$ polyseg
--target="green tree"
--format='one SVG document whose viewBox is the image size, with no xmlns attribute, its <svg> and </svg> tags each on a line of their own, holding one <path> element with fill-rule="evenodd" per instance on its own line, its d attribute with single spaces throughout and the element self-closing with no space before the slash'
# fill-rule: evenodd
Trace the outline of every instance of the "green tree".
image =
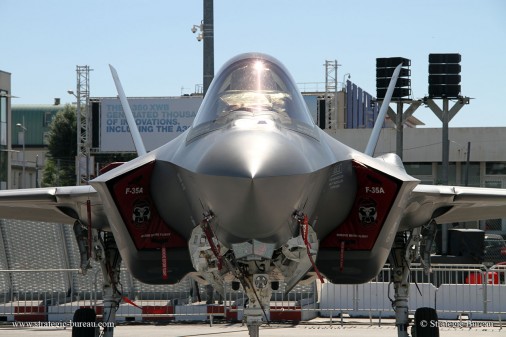
<svg viewBox="0 0 506 337">
<path fill-rule="evenodd" d="M 77 152 L 77 130 L 76 107 L 68 104 L 64 108 L 56 114 L 49 128 L 48 143 L 48 153 L 42 179 L 42 187 L 59 186 L 70 186 L 76 184 L 76 178 L 75 159 Z M 113 161 L 126 162 L 136 157 L 136 153 L 97 153 L 95 156 L 95 162 L 100 169 Z"/>
<path fill-rule="evenodd" d="M 56 114 L 49 128 L 48 143 L 48 155 L 43 175 L 42 186 L 64 186 L 75 185 L 76 180 L 75 167 L 75 159 L 77 151 L 77 142 L 76 107 L 68 104 Z"/>
</svg>

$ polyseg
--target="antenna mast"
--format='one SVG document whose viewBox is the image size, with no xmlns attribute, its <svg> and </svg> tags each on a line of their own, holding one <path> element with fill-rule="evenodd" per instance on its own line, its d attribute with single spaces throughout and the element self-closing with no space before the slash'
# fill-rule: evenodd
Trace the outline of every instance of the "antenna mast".
<svg viewBox="0 0 506 337">
<path fill-rule="evenodd" d="M 90 89 L 89 78 L 90 69 L 88 65 L 83 66 L 76 66 L 77 80 L 77 91 L 76 95 L 77 101 L 77 145 L 76 168 L 76 184 L 79 185 L 86 184 L 90 179 L 90 172 L 92 168 L 90 164 L 91 132 L 91 126 L 92 128 L 89 100 Z"/>
</svg>

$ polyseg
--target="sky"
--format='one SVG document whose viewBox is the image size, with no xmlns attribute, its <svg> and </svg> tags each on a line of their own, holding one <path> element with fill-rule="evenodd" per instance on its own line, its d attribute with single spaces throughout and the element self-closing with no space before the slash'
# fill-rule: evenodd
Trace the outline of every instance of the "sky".
<svg viewBox="0 0 506 337">
<path fill-rule="evenodd" d="M 462 95 L 474 98 L 450 121 L 450 127 L 506 126 L 506 109 L 502 100 L 506 95 L 506 1 L 500 0 L 364 0 L 360 1 L 322 0 L 256 0 L 252 1 L 214 0 L 215 72 L 229 59 L 238 54 L 252 51 L 270 54 L 281 61 L 289 70 L 297 83 L 325 82 L 325 60 L 338 60 L 338 82 L 349 73 L 353 82 L 375 96 L 375 60 L 379 57 L 403 57 L 411 60 L 411 76 L 413 99 L 427 96 L 428 58 L 429 53 L 460 53 L 462 57 Z M 12 96 L 12 104 L 52 104 L 54 98 L 59 97 L 64 104 L 76 101 L 66 90 L 76 90 L 76 65 L 89 65 L 92 70 L 90 74 L 90 96 L 95 97 L 111 97 L 117 95 L 107 64 L 112 64 L 117 69 L 127 95 L 133 97 L 156 96 L 176 96 L 193 92 L 196 84 L 202 84 L 202 44 L 191 31 L 192 26 L 200 24 L 203 17 L 203 0 L 168 1 L 100 0 L 0 0 L 0 70 L 12 73 Z M 441 123 L 429 108 L 420 107 L 413 115 L 430 127 L 440 127 Z"/>
</svg>

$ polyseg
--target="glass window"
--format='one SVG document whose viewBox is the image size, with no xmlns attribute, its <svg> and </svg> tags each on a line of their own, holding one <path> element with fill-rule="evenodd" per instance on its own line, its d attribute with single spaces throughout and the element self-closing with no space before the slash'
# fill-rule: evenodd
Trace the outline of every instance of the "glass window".
<svg viewBox="0 0 506 337">
<path fill-rule="evenodd" d="M 52 122 L 53 114 L 51 111 L 46 111 L 44 114 L 43 125 L 44 127 L 48 127 L 51 123 Z"/>
<path fill-rule="evenodd" d="M 488 219 L 490 220 L 485 220 L 485 227 L 487 231 L 502 231 L 502 220 L 500 219 Z"/>
<path fill-rule="evenodd" d="M 419 175 L 432 175 L 432 163 L 406 163 L 404 165 L 407 173 L 414 176 Z"/>
<path fill-rule="evenodd" d="M 0 99 L 0 122 L 6 122 L 7 120 L 7 97 L 3 96 L 1 96 Z M 7 94 L 7 92 L 5 91 L 0 91 L 0 94 Z"/>
<path fill-rule="evenodd" d="M 481 186 L 480 179 L 480 163 L 474 162 L 470 163 L 469 164 L 468 175 L 468 179 L 467 186 L 470 186 L 477 187 Z M 465 163 L 461 163 L 461 179 L 462 185 L 466 185 L 466 178 L 467 164 Z"/>
<path fill-rule="evenodd" d="M 456 185 L 456 163 L 449 163 L 448 174 L 448 185 Z M 443 184 L 444 186 L 445 182 L 443 180 L 443 171 L 442 164 L 438 162 L 437 171 L 437 183 L 439 184 Z"/>
<path fill-rule="evenodd" d="M 306 104 L 311 116 L 314 122 L 315 121 L 316 123 L 318 112 L 317 114 L 318 104 L 318 100 L 317 96 L 311 95 L 303 95 L 303 98 Z"/>
<path fill-rule="evenodd" d="M 7 146 L 7 123 L 3 122 L 0 122 L 0 145 L 5 146 Z"/>
<path fill-rule="evenodd" d="M 500 181 L 485 181 L 485 186 L 483 187 L 492 188 L 502 188 L 502 182 Z"/>
<path fill-rule="evenodd" d="M 504 162 L 487 162 L 486 165 L 486 175 L 506 175 L 506 163 Z"/>
<path fill-rule="evenodd" d="M 500 219 L 487 219 L 486 221 L 485 219 L 486 230 L 489 231 L 498 231 L 502 230 L 502 220 Z M 502 181 L 485 181 L 485 187 L 490 188 L 502 188 Z"/>
<path fill-rule="evenodd" d="M 0 189 L 4 189 L 7 187 L 4 188 L 4 182 L 5 184 L 6 186 L 7 177 L 7 168 L 8 156 L 8 152 L 4 151 L 1 151 L 0 154 Z"/>
</svg>

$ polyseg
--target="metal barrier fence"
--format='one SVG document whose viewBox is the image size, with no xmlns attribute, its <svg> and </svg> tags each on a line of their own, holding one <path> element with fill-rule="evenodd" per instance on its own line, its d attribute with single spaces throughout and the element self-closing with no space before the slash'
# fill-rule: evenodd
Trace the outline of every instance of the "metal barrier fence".
<svg viewBox="0 0 506 337">
<path fill-rule="evenodd" d="M 488 268 L 483 265 L 433 265 L 431 275 L 425 275 L 420 265 L 414 265 L 411 269 L 410 298 L 409 307 L 412 314 L 418 307 L 431 307 L 436 308 L 440 318 L 455 319 L 464 314 L 475 319 L 501 320 L 506 314 L 506 265 L 498 265 Z M 376 278 L 369 283 L 356 285 L 341 285 L 323 284 L 320 302 L 320 316 L 327 317 L 336 317 L 344 313 L 354 316 L 375 317 L 395 317 L 392 307 L 393 293 L 394 295 L 393 285 L 390 281 L 390 269 L 384 268 Z"/>
<path fill-rule="evenodd" d="M 94 307 L 100 317 L 103 311 L 100 273 L 96 267 L 76 288 L 71 280 L 82 278 L 75 269 L 33 270 L 0 270 L 0 314 L 0 321 L 70 321 L 76 309 L 84 307 Z M 506 266 L 495 266 L 488 268 L 482 265 L 434 265 L 431 275 L 427 276 L 419 266 L 413 266 L 411 272 L 410 301 L 409 306 L 412 313 L 419 307 L 436 307 L 440 318 L 455 319 L 464 314 L 475 319 L 501 320 L 506 314 Z M 127 272 L 122 272 L 122 293 L 135 304 L 124 302 L 118 308 L 117 321 L 155 321 L 159 320 L 192 321 L 212 321 L 217 318 L 232 321 L 241 321 L 243 317 L 243 308 L 247 300 L 242 290 L 233 291 L 231 285 L 226 286 L 224 298 L 212 298 L 211 291 L 204 286 L 197 286 L 193 280 L 186 278 L 177 285 L 154 286 L 141 283 L 132 278 Z M 270 311 L 266 313 L 271 321 L 307 321 L 316 317 L 341 318 L 346 314 L 352 317 L 394 317 L 391 302 L 393 298 L 393 286 L 390 282 L 390 269 L 385 267 L 372 282 L 356 285 L 339 285 L 313 282 L 297 286 L 286 295 L 282 284 L 279 290 L 273 292 L 270 305 Z M 45 282 L 29 285 L 23 284 L 20 280 L 35 277 Z M 62 281 L 54 282 L 55 286 L 43 280 L 64 278 L 69 288 L 61 288 Z"/>
</svg>

